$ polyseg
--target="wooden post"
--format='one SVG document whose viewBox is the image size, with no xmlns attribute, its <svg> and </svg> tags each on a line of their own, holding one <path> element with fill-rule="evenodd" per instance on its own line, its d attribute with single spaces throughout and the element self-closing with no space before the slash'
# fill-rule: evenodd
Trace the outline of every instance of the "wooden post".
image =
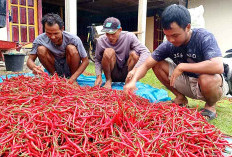
<svg viewBox="0 0 232 157">
<path fill-rule="evenodd" d="M 138 32 L 143 32 L 140 34 L 138 34 L 138 39 L 139 39 L 141 43 L 145 45 L 145 41 L 146 29 L 146 19 L 147 15 L 146 17 L 147 11 L 147 0 L 139 0 L 138 11 Z"/>
<path fill-rule="evenodd" d="M 42 0 L 38 0 L 37 4 L 38 6 L 37 16 L 39 17 L 37 17 L 38 21 L 38 34 L 44 33 L 43 32 L 43 27 L 41 22 L 42 18 Z"/>
<path fill-rule="evenodd" d="M 71 33 L 76 35 L 77 33 L 77 0 L 65 0 L 65 30 Z"/>
<path fill-rule="evenodd" d="M 188 7 L 188 0 L 179 0 L 179 5 L 182 5 L 186 7 L 187 9 Z"/>
</svg>

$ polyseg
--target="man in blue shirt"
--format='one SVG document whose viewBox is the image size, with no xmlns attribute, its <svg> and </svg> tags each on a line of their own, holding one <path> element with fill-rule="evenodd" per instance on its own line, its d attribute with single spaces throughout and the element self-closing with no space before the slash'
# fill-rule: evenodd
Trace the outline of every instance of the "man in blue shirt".
<svg viewBox="0 0 232 157">
<path fill-rule="evenodd" d="M 204 109 L 202 109 L 201 113 L 206 119 L 210 120 L 216 118 L 216 102 L 228 93 L 228 85 L 222 74 L 224 70 L 222 59 L 222 55 L 215 38 L 211 33 L 206 30 L 201 28 L 191 30 L 191 19 L 189 11 L 183 6 L 174 4 L 166 8 L 162 14 L 161 20 L 163 27 L 163 31 L 166 36 L 168 41 L 162 43 L 152 54 L 146 61 L 145 63 L 138 68 L 131 81 L 123 87 L 125 91 L 136 89 L 135 88 L 135 83 L 144 76 L 149 69 L 152 68 L 156 76 L 176 97 L 173 103 L 180 104 L 187 104 L 188 102 L 186 97 L 206 101 Z"/>
</svg>

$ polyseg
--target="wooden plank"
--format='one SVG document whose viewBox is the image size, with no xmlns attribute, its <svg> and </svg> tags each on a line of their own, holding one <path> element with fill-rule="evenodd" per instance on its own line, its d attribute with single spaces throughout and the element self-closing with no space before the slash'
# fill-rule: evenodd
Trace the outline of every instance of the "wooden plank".
<svg viewBox="0 0 232 157">
<path fill-rule="evenodd" d="M 28 0 L 28 6 L 33 7 L 34 7 L 34 0 Z"/>
<path fill-rule="evenodd" d="M 30 25 L 34 25 L 34 9 L 30 8 L 28 8 L 28 24 Z"/>
<path fill-rule="evenodd" d="M 13 5 L 11 9 L 12 21 L 14 23 L 18 23 L 18 7 L 14 6 Z"/>
<path fill-rule="evenodd" d="M 42 0 L 38 0 L 38 9 L 37 13 L 38 17 L 37 16 L 38 22 L 37 20 L 38 26 L 38 34 L 44 33 L 43 32 L 43 27 L 40 21 L 42 20 Z"/>
<path fill-rule="evenodd" d="M 33 27 L 29 27 L 29 42 L 33 42 L 35 38 L 35 28 Z"/>
<path fill-rule="evenodd" d="M 21 28 L 21 42 L 27 42 L 27 26 L 21 26 L 20 30 Z"/>
<path fill-rule="evenodd" d="M 20 7 L 20 24 L 27 24 L 26 17 L 26 8 L 22 7 Z"/>
<path fill-rule="evenodd" d="M 7 50 L 12 48 L 16 48 L 16 43 L 15 42 L 5 41 L 0 40 L 0 50 Z"/>
<path fill-rule="evenodd" d="M 11 4 L 18 4 L 18 0 L 11 0 Z"/>
<path fill-rule="evenodd" d="M 11 39 L 15 42 L 18 42 L 19 40 L 19 30 L 18 26 L 12 26 L 12 33 L 13 39 Z"/>
<path fill-rule="evenodd" d="M 20 5 L 26 6 L 26 0 L 20 0 Z"/>
</svg>

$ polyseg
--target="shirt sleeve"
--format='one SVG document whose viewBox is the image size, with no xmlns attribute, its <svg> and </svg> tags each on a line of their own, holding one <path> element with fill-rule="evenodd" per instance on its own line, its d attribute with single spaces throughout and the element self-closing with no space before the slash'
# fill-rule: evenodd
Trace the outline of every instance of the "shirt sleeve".
<svg viewBox="0 0 232 157">
<path fill-rule="evenodd" d="M 82 42 L 79 37 L 75 38 L 74 39 L 73 44 L 76 46 L 78 51 L 81 58 L 83 58 L 87 57 L 87 53 L 84 47 Z"/>
<path fill-rule="evenodd" d="M 37 54 L 37 50 L 40 45 L 38 42 L 38 38 L 37 38 L 33 41 L 33 45 L 31 51 L 30 50 L 29 54 Z"/>
<path fill-rule="evenodd" d="M 146 46 L 141 43 L 135 35 L 136 34 L 130 33 L 131 39 L 131 49 L 133 50 L 140 56 L 138 61 L 135 66 L 135 68 L 139 67 L 141 64 L 145 62 L 145 61 L 151 54 Z"/>
<path fill-rule="evenodd" d="M 221 51 L 213 34 L 209 33 L 208 34 L 204 36 L 201 44 L 204 57 L 207 60 L 209 60 L 216 57 L 220 57 L 222 56 Z"/>
<path fill-rule="evenodd" d="M 153 59 L 157 61 L 161 61 L 169 57 L 169 56 L 171 52 L 170 45 L 169 46 L 168 41 L 164 42 L 161 44 L 155 49 L 151 55 Z"/>
</svg>

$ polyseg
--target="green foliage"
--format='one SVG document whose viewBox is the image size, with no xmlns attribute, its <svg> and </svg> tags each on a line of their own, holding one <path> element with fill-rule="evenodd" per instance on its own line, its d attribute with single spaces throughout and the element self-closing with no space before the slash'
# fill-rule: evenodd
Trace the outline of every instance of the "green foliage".
<svg viewBox="0 0 232 157">
<path fill-rule="evenodd" d="M 88 66 L 87 67 L 85 71 L 94 75 L 95 75 L 95 67 L 94 63 L 90 61 Z"/>
<path fill-rule="evenodd" d="M 215 126 L 219 129 L 225 134 L 232 136 L 232 117 L 231 119 L 232 111 L 232 98 L 225 98 L 223 99 L 217 103 L 216 110 L 217 108 L 217 118 L 209 122 L 211 124 Z M 157 79 L 152 70 L 149 70 L 144 78 L 141 79 L 140 82 L 151 85 L 152 86 L 155 88 L 161 89 L 165 89 L 168 93 L 169 96 L 173 99 L 176 97 Z M 203 108 L 205 103 L 204 101 L 196 100 L 188 98 L 188 105 L 190 108 L 194 108 L 198 107 L 198 109 Z M 95 72 L 94 63 L 90 63 L 86 70 L 87 72 L 95 74 Z"/>
</svg>

